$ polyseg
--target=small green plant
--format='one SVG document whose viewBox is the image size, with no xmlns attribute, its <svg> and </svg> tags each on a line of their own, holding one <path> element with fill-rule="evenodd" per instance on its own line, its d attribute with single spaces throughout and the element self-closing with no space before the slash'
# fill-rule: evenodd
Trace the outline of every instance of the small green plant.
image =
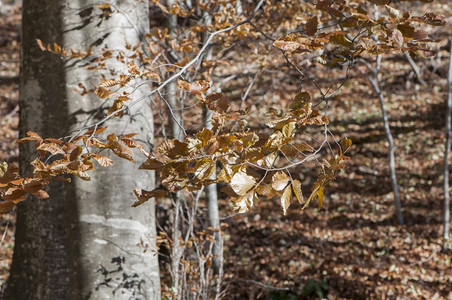
<svg viewBox="0 0 452 300">
<path fill-rule="evenodd" d="M 297 299 L 296 294 L 293 293 L 293 292 L 285 290 L 275 290 L 277 291 L 272 291 L 267 294 L 266 296 L 266 300 L 293 300 Z"/>
<path fill-rule="evenodd" d="M 311 279 L 310 279 L 305 286 L 302 291 L 301 296 L 306 297 L 314 294 L 320 298 L 324 298 L 327 294 L 328 289 L 328 285 L 326 281 L 324 280 L 318 281 Z"/>
</svg>

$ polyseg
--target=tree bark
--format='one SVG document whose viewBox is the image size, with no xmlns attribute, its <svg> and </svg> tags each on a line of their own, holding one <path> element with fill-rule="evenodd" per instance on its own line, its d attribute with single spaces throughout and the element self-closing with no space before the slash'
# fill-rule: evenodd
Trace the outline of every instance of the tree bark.
<svg viewBox="0 0 452 300">
<path fill-rule="evenodd" d="M 18 205 L 16 243 L 11 271 L 4 299 L 160 299 L 160 287 L 157 257 L 155 253 L 155 224 L 154 205 L 152 201 L 138 208 L 130 208 L 135 199 L 131 190 L 137 186 L 150 190 L 154 183 L 154 174 L 137 170 L 137 165 L 112 157 L 115 161 L 114 165 L 108 168 L 97 166 L 90 182 L 83 182 L 75 178 L 71 184 L 58 182 L 52 183 L 48 189 L 50 198 L 45 200 L 29 199 Z M 22 44 L 20 90 L 20 136 L 24 136 L 27 130 L 35 131 L 44 137 L 64 137 L 72 130 L 93 122 L 106 115 L 106 110 L 97 110 L 102 103 L 94 94 L 82 96 L 72 90 L 81 81 L 88 89 L 101 82 L 99 72 L 88 71 L 85 67 L 86 60 L 73 58 L 66 60 L 55 54 L 41 51 L 35 42 L 36 37 L 52 45 L 54 41 L 62 47 L 86 50 L 93 45 L 93 53 L 102 53 L 103 49 L 128 51 L 124 47 L 127 42 L 133 45 L 137 44 L 149 28 L 147 2 L 110 1 L 112 14 L 105 16 L 95 0 L 26 0 L 23 4 Z M 111 120 L 106 124 L 110 133 L 122 134 L 136 132 L 141 142 L 148 146 L 153 145 L 153 121 L 149 105 L 143 102 L 132 107 L 130 115 Z M 33 145 L 21 144 L 20 164 L 24 173 L 30 173 L 29 163 L 33 158 Z M 127 66 L 117 62 L 107 64 L 108 71 L 103 74 L 109 79 L 127 71 Z M 149 87 L 143 85 L 133 96 L 137 97 Z"/>
<path fill-rule="evenodd" d="M 444 196 L 443 219 L 443 243 L 442 247 L 443 251 L 447 251 L 447 250 L 452 248 L 449 241 L 450 211 L 450 204 L 449 181 L 449 156 L 451 145 L 451 137 L 450 135 L 451 127 L 452 99 L 452 39 L 449 40 L 450 49 L 449 62 L 449 66 L 447 84 L 447 99 L 446 122 L 446 139 L 444 159 L 444 180 L 443 184 L 444 190 Z"/>
<path fill-rule="evenodd" d="M 388 155 L 389 161 L 390 175 L 394 196 L 394 202 L 396 210 L 396 216 L 397 220 L 400 225 L 404 224 L 404 221 L 402 213 L 400 196 L 395 167 L 395 157 L 394 140 L 392 135 L 386 110 L 385 108 L 384 99 L 380 86 L 379 77 L 378 79 L 381 64 L 381 60 L 382 56 L 380 54 L 377 56 L 377 60 L 375 68 L 371 70 L 373 73 L 373 78 L 368 78 L 374 90 L 378 94 L 379 101 L 385 132 L 388 142 Z"/>
</svg>

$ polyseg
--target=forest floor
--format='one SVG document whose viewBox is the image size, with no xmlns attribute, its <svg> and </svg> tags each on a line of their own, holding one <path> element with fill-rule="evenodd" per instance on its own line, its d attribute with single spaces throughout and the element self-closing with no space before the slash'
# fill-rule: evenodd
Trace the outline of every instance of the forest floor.
<svg viewBox="0 0 452 300">
<path fill-rule="evenodd" d="M 432 60 L 417 61 L 426 86 L 419 83 L 405 57 L 384 57 L 381 81 L 393 134 L 396 141 L 397 173 L 400 186 L 405 225 L 398 225 L 394 215 L 395 211 L 388 167 L 387 146 L 378 100 L 363 76 L 354 71 L 339 96 L 331 101 L 330 130 L 339 140 L 347 136 L 353 140 L 348 166 L 327 189 L 324 206 L 320 211 L 313 205 L 302 212 L 294 205 L 284 217 L 278 200 L 261 200 L 249 213 L 237 215 L 222 198 L 224 222 L 230 225 L 225 230 L 225 275 L 226 299 L 296 299 L 303 295 L 333 299 L 452 299 L 452 256 L 441 252 L 443 183 L 444 120 L 448 50 L 442 41 L 439 56 Z M 0 26 L 0 161 L 16 162 L 18 158 L 18 149 L 15 141 L 18 135 L 18 92 L 20 12 L 16 6 L 0 17 L 5 20 Z M 13 251 L 15 210 L 0 219 L 0 285 L 7 279 Z M 309 180 L 310 170 L 299 169 L 300 174 Z"/>
</svg>

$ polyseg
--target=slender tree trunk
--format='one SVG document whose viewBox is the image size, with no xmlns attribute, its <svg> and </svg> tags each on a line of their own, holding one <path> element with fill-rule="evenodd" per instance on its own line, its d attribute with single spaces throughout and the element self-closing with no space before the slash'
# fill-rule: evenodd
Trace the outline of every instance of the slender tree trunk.
<svg viewBox="0 0 452 300">
<path fill-rule="evenodd" d="M 177 82 L 178 81 L 174 80 L 168 84 L 167 89 L 167 93 L 166 98 L 170 107 L 171 112 L 169 112 L 170 120 L 169 119 L 172 136 L 172 138 L 182 140 L 182 128 L 183 123 L 181 102 L 177 95 L 178 88 L 177 87 Z M 171 14 L 168 17 L 168 31 L 174 39 L 175 30 L 178 26 L 177 21 L 177 15 Z M 174 3 L 178 1 L 171 0 L 167 0 L 167 5 L 170 9 Z M 173 57 L 173 53 L 170 53 L 172 61 L 176 61 L 176 57 Z"/>
<path fill-rule="evenodd" d="M 449 181 L 449 162 L 448 158 L 450 153 L 451 143 L 450 133 L 451 129 L 452 98 L 452 39 L 450 39 L 449 42 L 450 47 L 449 66 L 447 84 L 447 100 L 446 123 L 446 139 L 444 159 L 444 193 L 443 224 L 443 251 L 450 249 L 449 241 L 450 211 L 450 204 Z"/>
<path fill-rule="evenodd" d="M 130 208 L 135 199 L 131 190 L 135 187 L 152 188 L 154 177 L 153 173 L 137 171 L 137 165 L 112 157 L 116 162 L 111 168 L 104 168 L 97 166 L 90 182 L 82 182 L 76 179 L 70 184 L 57 182 L 51 184 L 48 190 L 50 198 L 45 200 L 29 199 L 20 204 L 18 210 L 15 251 L 5 299 L 131 299 L 160 299 L 160 288 L 157 257 L 153 252 L 155 248 L 155 219 L 153 201 L 138 209 Z M 72 90 L 81 81 L 88 89 L 100 82 L 100 73 L 86 70 L 86 61 L 76 58 L 65 60 L 49 52 L 41 52 L 34 39 L 39 38 L 46 43 L 56 43 L 63 47 L 86 50 L 93 45 L 93 53 L 102 53 L 102 48 L 127 51 L 124 46 L 126 42 L 135 46 L 148 28 L 148 3 L 111 1 L 111 14 L 106 17 L 96 5 L 101 4 L 93 0 L 28 0 L 23 3 L 22 46 L 20 91 L 20 135 L 24 136 L 27 130 L 35 131 L 45 137 L 65 137 L 71 130 L 93 122 L 105 114 L 105 110 L 92 115 L 103 102 L 91 94 L 82 96 Z M 135 132 L 140 133 L 139 138 L 144 144 L 153 145 L 153 122 L 150 107 L 144 103 L 133 107 L 129 115 L 107 123 L 110 131 L 118 134 Z M 29 172 L 28 164 L 33 158 L 32 145 L 21 145 L 20 163 L 23 171 Z M 104 75 L 109 78 L 127 70 L 126 66 L 119 63 L 107 63 L 108 71 Z"/>
<path fill-rule="evenodd" d="M 401 203 L 400 199 L 399 190 L 395 168 L 395 157 L 394 142 L 393 137 L 391 132 L 388 118 L 384 102 L 384 98 L 381 90 L 378 76 L 381 64 L 381 55 L 377 55 L 377 61 L 376 66 L 373 70 L 373 78 L 369 78 L 370 83 L 377 94 L 379 99 L 380 107 L 382 114 L 385 132 L 388 142 L 388 148 L 389 164 L 391 176 L 391 182 L 393 190 L 394 196 L 394 202 L 396 210 L 396 214 L 397 220 L 399 224 L 404 224 L 403 216 L 401 210 Z"/>
<path fill-rule="evenodd" d="M 206 197 L 208 212 L 209 223 L 211 227 L 215 230 L 214 235 L 215 242 L 214 243 L 212 253 L 214 256 L 213 265 L 213 269 L 215 274 L 219 274 L 222 263 L 223 257 L 223 253 L 220 228 L 220 221 L 218 205 L 218 194 L 217 183 L 210 184 L 206 188 Z M 212 118 L 213 112 L 205 107 L 204 106 L 203 117 L 203 121 L 206 128 L 211 129 L 213 128 L 212 123 Z M 212 24 L 212 18 L 208 12 L 203 12 L 203 22 L 206 27 Z M 207 52 L 206 57 L 208 60 L 212 60 L 212 49 L 210 48 Z M 216 179 L 216 169 L 210 177 L 210 179 Z M 205 35 L 203 39 L 204 41 L 208 38 Z"/>
</svg>

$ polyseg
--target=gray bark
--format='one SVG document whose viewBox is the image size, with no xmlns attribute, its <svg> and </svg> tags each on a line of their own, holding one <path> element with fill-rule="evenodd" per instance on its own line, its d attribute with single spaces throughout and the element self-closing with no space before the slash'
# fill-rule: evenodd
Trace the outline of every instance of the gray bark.
<svg viewBox="0 0 452 300">
<path fill-rule="evenodd" d="M 170 119 L 169 120 L 170 126 L 171 128 L 172 138 L 176 139 L 183 140 L 184 136 L 182 134 L 183 119 L 182 115 L 183 113 L 181 99 L 177 96 L 178 89 L 176 79 L 167 84 L 167 94 L 166 96 L 171 112 L 169 112 Z M 178 27 L 177 20 L 177 15 L 170 14 L 168 17 L 168 31 L 172 36 L 174 38 L 175 31 Z M 166 0 L 168 8 L 172 8 L 170 7 L 178 1 L 171 0 Z M 177 61 L 176 53 L 170 53 L 170 57 L 173 62 Z"/>
<path fill-rule="evenodd" d="M 388 142 L 388 152 L 390 172 L 391 176 L 390 175 L 394 196 L 394 202 L 396 210 L 396 217 L 399 224 L 404 224 L 403 216 L 401 210 L 401 203 L 395 168 L 395 157 L 394 142 L 390 127 L 388 118 L 384 102 L 384 98 L 380 86 L 379 79 L 378 79 L 381 62 L 381 55 L 377 55 L 377 60 L 376 67 L 372 69 L 373 74 L 373 78 L 368 78 L 371 84 L 378 96 L 384 125 L 385 132 Z"/>
<path fill-rule="evenodd" d="M 157 257 L 153 252 L 155 248 L 155 228 L 154 203 L 150 202 L 138 208 L 130 208 L 135 200 L 132 191 L 135 186 L 152 189 L 154 178 L 153 173 L 137 171 L 137 165 L 114 157 L 115 165 L 108 168 L 97 166 L 90 182 L 82 182 L 76 179 L 70 184 L 55 182 L 48 189 L 50 198 L 45 200 L 29 199 L 19 205 L 17 218 L 16 243 L 11 271 L 4 299 L 160 299 L 160 288 Z M 92 45 L 99 54 L 102 48 L 124 50 L 125 42 L 135 45 L 148 29 L 147 3 L 116 1 L 111 1 L 113 11 L 119 9 L 122 13 L 114 13 L 103 19 L 95 1 L 29 0 L 23 2 L 23 16 L 20 94 L 20 136 L 24 136 L 26 131 L 32 130 L 45 137 L 65 137 L 69 131 L 96 120 L 92 113 L 103 103 L 93 95 L 81 96 L 71 90 L 81 81 L 88 88 L 100 82 L 100 74 L 84 69 L 85 61 L 74 59 L 64 60 L 54 54 L 42 51 L 36 46 L 35 37 L 51 44 L 55 42 L 66 48 L 87 49 Z M 153 122 L 149 104 L 144 103 L 133 106 L 130 116 L 108 122 L 109 130 L 117 134 L 139 132 L 138 139 L 148 146 L 153 144 Z M 21 144 L 20 165 L 25 174 L 30 172 L 29 163 L 33 158 L 33 145 Z M 107 66 L 114 72 L 125 72 L 126 66 L 113 63 Z M 105 116 L 105 111 L 98 111 L 97 117 Z M 111 77 L 110 71 L 104 75 Z"/>
<path fill-rule="evenodd" d="M 220 221 L 218 205 L 218 194 L 217 183 L 210 184 L 206 188 L 206 197 L 208 212 L 209 223 L 211 227 L 215 230 L 214 235 L 215 242 L 213 246 L 212 253 L 214 255 L 213 264 L 213 269 L 215 274 L 219 274 L 221 270 L 222 263 L 223 257 L 223 253 L 220 228 Z M 204 107 L 203 118 L 204 123 L 207 129 L 213 129 L 212 120 L 213 112 L 206 107 Z M 212 18 L 208 12 L 203 12 L 203 22 L 205 26 L 209 26 L 212 22 Z M 207 53 L 206 58 L 211 61 L 212 58 L 212 50 L 210 47 Z M 215 169 L 210 178 L 216 180 L 217 173 Z M 207 38 L 206 34 L 203 38 L 204 42 Z"/>
<path fill-rule="evenodd" d="M 452 98 L 452 39 L 450 39 L 449 42 L 450 47 L 449 66 L 447 84 L 447 99 L 446 122 L 446 139 L 444 159 L 444 196 L 443 219 L 443 250 L 445 251 L 448 249 L 452 248 L 449 244 L 449 240 L 450 212 L 450 204 L 449 181 L 449 159 L 448 161 L 451 145 L 451 138 L 450 134 L 451 128 Z"/>
</svg>

